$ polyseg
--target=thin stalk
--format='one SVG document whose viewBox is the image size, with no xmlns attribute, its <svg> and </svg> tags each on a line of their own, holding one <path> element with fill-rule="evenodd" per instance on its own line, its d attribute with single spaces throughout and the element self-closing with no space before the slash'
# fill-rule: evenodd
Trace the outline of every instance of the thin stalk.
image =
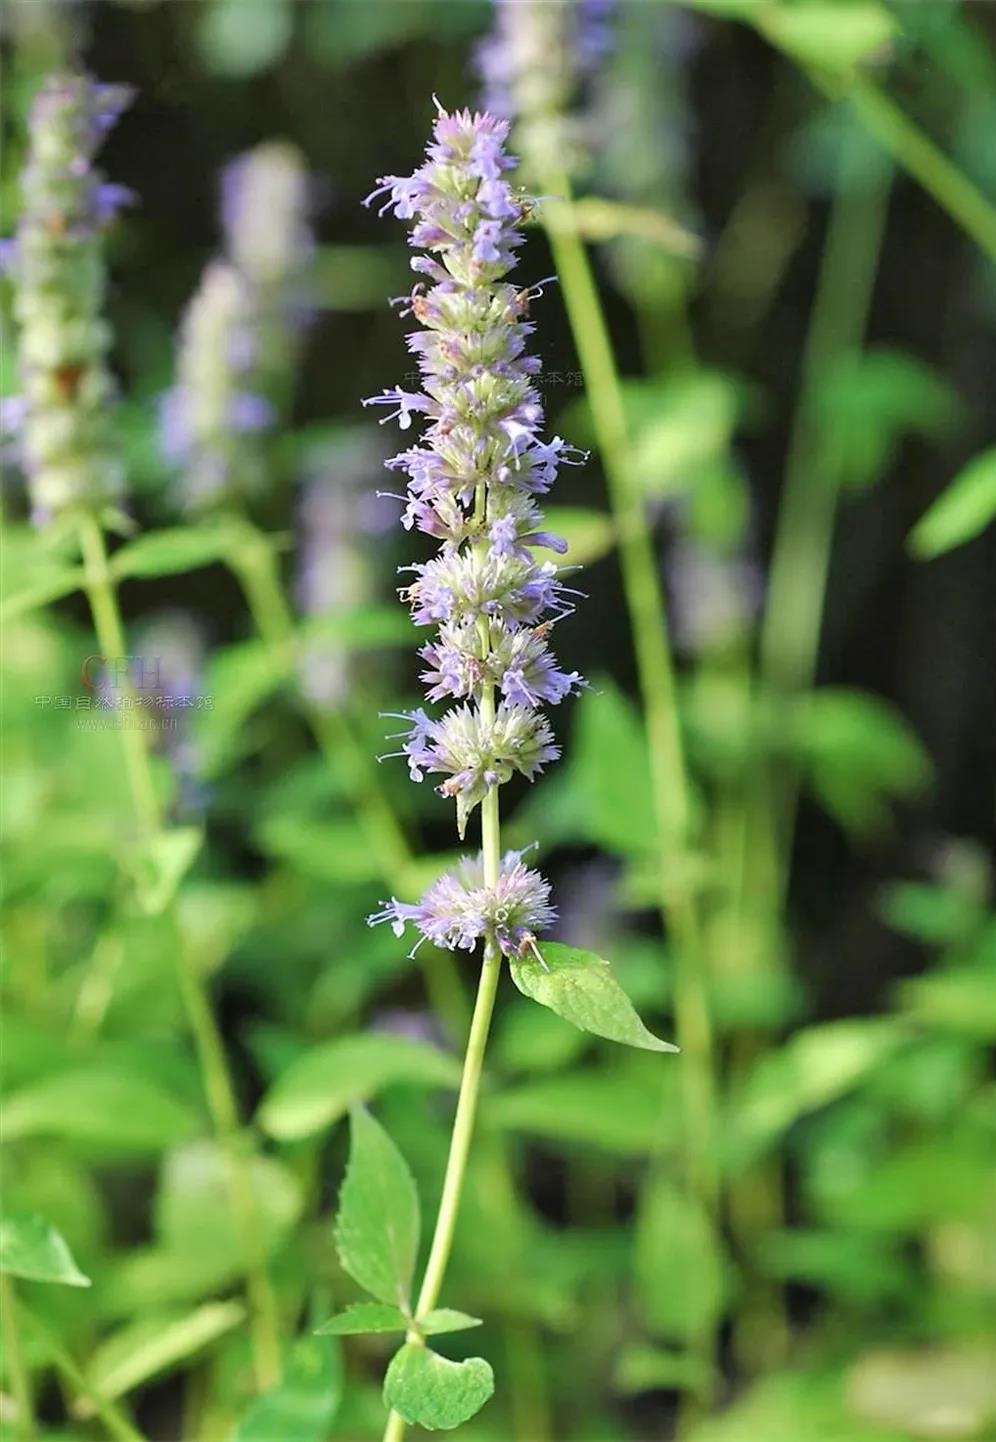
<svg viewBox="0 0 996 1442">
<path fill-rule="evenodd" d="M 15 1433 L 20 1442 L 29 1442 L 36 1434 L 36 1422 L 31 1377 L 21 1349 L 17 1317 L 18 1303 L 12 1278 L 5 1272 L 0 1272 L 0 1313 L 2 1317 L 2 1333 L 4 1341 L 4 1358 L 5 1370 L 16 1409 Z"/>
<path fill-rule="evenodd" d="M 992 259 L 996 259 L 996 208 L 933 141 L 908 117 L 896 103 L 870 80 L 862 76 L 851 77 L 846 91 L 810 70 L 808 76 L 816 88 L 833 100 L 848 99 L 864 128 L 875 137 L 896 163 L 910 175 L 945 211 L 954 222 Z"/>
<path fill-rule="evenodd" d="M 771 558 L 767 601 L 761 627 L 758 668 L 762 688 L 781 706 L 806 691 L 815 679 L 840 482 L 822 444 L 817 412 L 818 392 L 828 365 L 837 357 L 859 349 L 865 331 L 888 208 L 890 176 L 872 188 L 855 184 L 853 171 L 858 133 L 855 129 L 845 144 L 802 362 L 802 387 L 790 437 L 784 487 Z M 740 855 L 736 926 L 747 947 L 746 965 L 760 975 L 777 956 L 788 890 L 799 787 L 798 768 L 786 763 L 778 770 L 769 762 L 748 779 L 746 832 Z M 733 1348 L 746 1373 L 762 1373 L 775 1364 L 786 1343 L 785 1322 L 775 1289 L 758 1276 L 749 1278 L 744 1305 L 734 1327 Z M 730 1226 L 748 1260 L 756 1256 L 760 1241 L 782 1222 L 782 1179 L 776 1164 L 767 1163 L 749 1173 L 730 1189 Z M 740 1038 L 731 1055 L 731 1079 L 744 1078 L 760 1054 L 765 1039 L 758 1035 Z"/>
<path fill-rule="evenodd" d="M 815 676 L 841 480 L 826 453 L 817 412 L 819 391 L 828 366 L 838 357 L 859 350 L 866 327 L 888 209 L 891 176 L 869 189 L 854 183 L 855 133 L 842 154 L 840 182 L 833 202 L 802 364 L 802 389 L 789 442 L 786 474 L 771 557 L 767 597 L 759 643 L 759 670 L 763 682 L 777 700 L 795 696 L 812 686 Z M 785 776 L 777 796 L 774 880 L 776 890 L 776 915 L 784 905 L 799 780 L 793 767 Z"/>
<path fill-rule="evenodd" d="M 52 1364 L 78 1394 L 85 1397 L 106 1427 L 108 1435 L 117 1442 L 146 1442 L 143 1434 L 132 1424 L 119 1406 L 94 1387 L 44 1323 L 34 1314 L 22 1307 L 22 1311 L 42 1338 Z"/>
<path fill-rule="evenodd" d="M 713 1212 L 716 1208 L 717 1181 L 711 1140 L 715 1110 L 712 1073 L 713 1041 L 697 916 L 680 878 L 675 885 L 673 863 L 687 847 L 690 829 L 690 793 L 679 722 L 676 684 L 657 558 L 643 500 L 632 481 L 629 438 L 620 379 L 590 263 L 581 238 L 571 227 L 553 224 L 548 234 L 590 404 L 596 440 L 606 475 L 649 740 L 654 807 L 661 835 L 661 892 L 665 926 L 676 938 L 675 1015 L 685 1093 L 690 1178 Z M 541 179 L 542 190 L 571 204 L 571 190 L 566 174 L 550 174 Z"/>
<path fill-rule="evenodd" d="M 484 1059 L 501 969 L 502 953 L 491 937 L 485 943 L 482 968 L 466 1050 L 455 1117 L 436 1222 L 415 1311 L 416 1319 L 436 1307 L 452 1248 L 475 1119 Z M 494 785 L 481 802 L 481 816 L 484 886 L 494 888 L 500 879 L 501 857 L 499 789 Z M 407 1424 L 395 1411 L 390 1412 L 382 1442 L 402 1442 Z M 480 708 L 484 722 L 495 720 L 494 685 L 482 685 Z M 480 629 L 485 655 L 488 645 L 487 622 L 482 622 Z M 422 1341 L 417 1332 L 409 1334 L 409 1341 Z"/>
<path fill-rule="evenodd" d="M 227 1162 L 232 1210 L 243 1244 L 256 1384 L 263 1391 L 278 1381 L 281 1372 L 278 1309 L 268 1274 L 251 1177 L 238 1138 L 238 1110 L 223 1044 L 204 981 L 181 944 L 175 948 L 179 988 L 195 1046 L 209 1113 Z M 126 655 L 125 635 L 102 532 L 94 517 L 87 513 L 80 516 L 79 531 L 85 569 L 85 583 L 98 640 L 105 657 L 118 658 Z M 137 820 L 146 842 L 153 842 L 161 831 L 162 819 L 153 779 L 145 731 L 123 725 L 119 731 Z"/>
<path fill-rule="evenodd" d="M 418 887 L 416 867 L 407 839 L 381 787 L 375 767 L 356 734 L 348 714 L 342 709 L 325 710 L 305 703 L 304 716 L 326 759 L 337 766 L 347 779 L 356 816 L 381 867 L 385 883 L 401 895 Z M 255 627 L 262 640 L 283 658 L 289 672 L 293 664 L 295 647 L 295 622 L 279 576 L 275 553 L 261 536 L 241 553 L 235 565 Z M 431 948 L 422 948 L 422 968 L 432 1008 L 452 1038 L 462 1042 L 470 1022 L 469 1008 L 452 954 Z"/>
</svg>

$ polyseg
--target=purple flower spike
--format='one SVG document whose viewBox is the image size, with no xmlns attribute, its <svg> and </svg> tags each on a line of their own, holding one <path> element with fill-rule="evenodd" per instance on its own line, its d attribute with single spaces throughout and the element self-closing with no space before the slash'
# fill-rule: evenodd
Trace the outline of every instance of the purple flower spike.
<svg viewBox="0 0 996 1442">
<path fill-rule="evenodd" d="M 424 252 L 411 260 L 419 279 L 402 305 L 421 326 L 406 338 L 421 377 L 421 390 L 388 388 L 364 403 L 383 407 L 404 432 L 423 422 L 422 439 L 385 463 L 408 478 L 401 523 L 434 538 L 441 546 L 434 558 L 404 568 L 410 578 L 401 590 L 416 625 L 438 628 L 436 636 L 419 649 L 428 699 L 458 703 L 437 720 L 420 708 L 400 715 L 405 728 L 394 735 L 414 781 L 440 775 L 439 793 L 455 801 L 460 838 L 475 807 L 516 774 L 532 781 L 560 753 L 541 706 L 558 703 L 584 685 L 579 673 L 561 671 L 548 643 L 554 624 L 573 611 L 572 592 L 553 561 L 536 559 L 539 547 L 562 554 L 566 543 L 545 529 L 537 499 L 550 490 L 561 464 L 578 464 L 584 457 L 559 437 L 543 439 L 543 407 L 535 383 L 540 361 L 527 354 L 530 303 L 542 289 L 521 289 L 509 281 L 531 203 L 510 179 L 515 163 L 504 149 L 508 123 L 491 115 L 439 111 L 425 163 L 410 177 L 384 176 L 369 199 L 411 223 L 411 244 Z M 485 887 L 481 861 L 467 861 L 436 883 L 417 906 L 395 900 L 370 921 L 390 920 L 399 934 L 409 922 L 437 946 L 471 949 L 484 938 L 511 956 L 553 919 L 547 883 L 510 852 L 495 887 Z"/>
</svg>

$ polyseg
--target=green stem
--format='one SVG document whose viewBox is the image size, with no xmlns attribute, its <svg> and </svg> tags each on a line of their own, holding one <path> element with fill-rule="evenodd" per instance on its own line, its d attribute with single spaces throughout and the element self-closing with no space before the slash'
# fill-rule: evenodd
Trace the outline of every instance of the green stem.
<svg viewBox="0 0 996 1442">
<path fill-rule="evenodd" d="M 866 326 L 888 208 L 889 180 L 870 189 L 855 183 L 856 137 L 853 133 L 842 157 L 840 183 L 833 203 L 802 364 L 802 390 L 789 442 L 785 481 L 770 563 L 768 593 L 759 642 L 759 670 L 763 682 L 777 700 L 783 701 L 807 690 L 815 678 L 841 477 L 827 455 L 818 414 L 819 391 L 830 364 L 839 356 L 859 351 Z M 792 767 L 777 790 L 775 848 L 771 880 L 775 890 L 774 915 L 784 903 L 799 778 Z"/>
<path fill-rule="evenodd" d="M 485 944 L 482 968 L 465 1056 L 457 1105 L 440 1202 L 428 1258 L 415 1310 L 416 1319 L 431 1310 L 437 1303 L 451 1252 L 474 1125 L 485 1053 L 501 969 L 502 953 L 491 938 Z M 491 787 L 481 804 L 484 883 L 488 887 L 496 886 L 500 877 L 501 854 L 499 796 L 498 787 Z M 382 1442 L 400 1442 L 405 1432 L 405 1420 L 392 1410 L 388 1419 Z M 485 720 L 495 717 L 494 686 L 486 685 L 482 687 L 481 712 Z"/>
<path fill-rule="evenodd" d="M 80 516 L 79 533 L 84 565 L 84 581 L 104 662 L 121 666 L 127 654 L 126 641 L 102 532 L 95 518 L 88 512 Z M 160 808 L 149 762 L 145 735 L 139 727 L 128 726 L 128 715 L 123 715 L 119 732 L 127 776 L 137 820 L 146 842 L 156 836 L 160 826 Z M 125 700 L 134 702 L 134 693 L 124 672 L 122 677 Z"/>
<path fill-rule="evenodd" d="M 279 1313 L 265 1263 L 265 1253 L 250 1174 L 238 1138 L 238 1109 L 222 1041 L 205 983 L 181 943 L 175 946 L 179 988 L 197 1053 L 209 1114 L 228 1164 L 232 1212 L 243 1243 L 256 1383 L 262 1391 L 280 1379 Z M 80 516 L 79 534 L 84 559 L 86 587 L 99 645 L 107 658 L 121 658 L 127 654 L 124 630 L 102 532 L 92 514 Z M 123 725 L 119 730 L 136 816 L 147 843 L 154 841 L 161 832 L 162 818 L 153 780 L 146 732 Z"/>
<path fill-rule="evenodd" d="M 689 1170 L 694 1183 L 714 1210 L 717 1187 L 711 1140 L 714 1105 L 712 1078 L 712 1029 L 702 968 L 702 953 L 695 909 L 679 876 L 675 882 L 675 871 L 688 844 L 691 818 L 690 792 L 681 737 L 676 685 L 657 559 L 643 500 L 633 482 L 623 394 L 610 340 L 589 260 L 582 241 L 571 228 L 553 225 L 548 232 L 566 308 L 584 377 L 615 523 L 621 569 L 648 732 L 654 805 L 661 836 L 661 890 L 666 926 L 676 940 L 675 1014 L 684 1080 L 689 1144 Z M 571 192 L 567 176 L 551 174 L 542 178 L 542 190 L 571 202 Z"/>
<path fill-rule="evenodd" d="M 85 1397 L 106 1427 L 108 1434 L 118 1442 L 145 1442 L 144 1435 L 135 1428 L 114 1401 L 105 1397 L 91 1383 L 43 1322 L 34 1314 L 22 1307 L 22 1311 L 42 1338 L 52 1364 L 81 1396 Z"/>
<path fill-rule="evenodd" d="M 4 1341 L 4 1366 L 16 1410 L 15 1432 L 21 1442 L 28 1442 L 35 1435 L 36 1425 L 31 1378 L 21 1349 L 17 1315 L 18 1304 L 13 1281 L 6 1272 L 0 1272 L 0 1313 L 2 1317 L 2 1333 Z"/>
<path fill-rule="evenodd" d="M 633 481 L 630 444 L 622 389 L 611 342 L 587 252 L 574 227 L 550 223 L 547 232 L 591 408 L 594 431 L 606 477 L 648 735 L 654 808 L 661 839 L 661 906 L 665 929 L 674 939 L 675 976 L 674 991 L 676 1036 L 681 1052 L 687 1180 L 713 1219 L 719 1216 L 719 1184 L 714 1137 L 715 1115 L 712 1028 L 697 911 L 680 874 L 691 832 L 691 795 L 681 735 L 676 683 L 659 569 L 643 499 Z M 540 177 L 541 191 L 573 203 L 568 175 L 551 171 Z M 712 1338 L 703 1338 L 699 1347 L 711 1370 Z"/>
<path fill-rule="evenodd" d="M 832 100 L 847 99 L 864 127 L 908 174 L 946 211 L 949 216 L 989 257 L 996 259 L 996 208 L 930 138 L 910 120 L 896 103 L 869 79 L 859 75 L 852 78 L 846 90 L 810 70 L 809 76 L 813 84 Z"/>
</svg>

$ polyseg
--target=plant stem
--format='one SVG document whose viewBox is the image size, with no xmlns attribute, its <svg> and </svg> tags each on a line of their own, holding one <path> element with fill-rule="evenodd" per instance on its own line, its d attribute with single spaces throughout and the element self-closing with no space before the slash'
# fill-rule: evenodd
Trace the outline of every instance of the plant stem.
<svg viewBox="0 0 996 1442">
<path fill-rule="evenodd" d="M 4 1341 L 4 1356 L 5 1370 L 16 1409 L 15 1432 L 21 1442 L 29 1442 L 35 1434 L 36 1426 L 31 1379 L 21 1348 L 17 1317 L 18 1305 L 13 1279 L 5 1272 L 0 1272 L 0 1312 L 2 1316 L 2 1333 Z"/>
<path fill-rule="evenodd" d="M 214 1129 L 228 1165 L 232 1212 L 243 1243 L 256 1383 L 261 1391 L 279 1381 L 281 1367 L 277 1304 L 267 1271 L 251 1177 L 238 1139 L 238 1110 L 223 1043 L 203 979 L 179 940 L 175 949 L 179 988 L 198 1057 L 203 1086 Z M 87 513 L 80 516 L 79 533 L 84 560 L 86 588 L 99 644 L 107 659 L 126 656 L 126 640 L 102 532 L 94 517 Z M 123 725 L 119 730 L 136 816 L 146 844 L 154 842 L 161 832 L 162 820 L 152 775 L 146 732 Z"/>
<path fill-rule="evenodd" d="M 110 571 L 102 532 L 94 517 L 87 511 L 80 516 L 79 533 L 85 573 L 84 580 L 99 645 L 104 653 L 102 660 L 120 665 L 127 655 L 126 640 Z M 160 828 L 160 809 L 148 757 L 145 734 L 138 728 L 123 724 L 119 729 L 125 766 L 137 820 L 145 842 L 154 839 Z M 125 699 L 130 702 L 135 699 L 125 672 L 122 676 Z"/>
<path fill-rule="evenodd" d="M 105 1425 L 108 1434 L 118 1442 L 145 1442 L 143 1434 L 135 1428 L 118 1405 L 110 1399 L 103 1396 L 91 1383 L 43 1322 L 34 1314 L 22 1307 L 22 1311 L 42 1338 L 52 1364 L 81 1396 L 85 1397 Z"/>
<path fill-rule="evenodd" d="M 802 390 L 789 442 L 786 475 L 770 563 L 768 590 L 759 643 L 759 669 L 762 680 L 779 701 L 797 695 L 812 685 L 816 669 L 836 515 L 840 479 L 824 448 L 817 409 L 819 390 L 830 364 L 838 357 L 859 350 L 865 330 L 888 208 L 889 178 L 870 188 L 855 183 L 856 135 L 853 131 L 842 154 L 840 180 L 832 208 L 802 364 Z M 798 790 L 798 775 L 793 767 L 785 778 L 775 808 L 777 858 L 775 862 L 776 915 L 784 903 Z"/>
<path fill-rule="evenodd" d="M 633 482 L 623 394 L 592 270 L 582 241 L 571 228 L 553 224 L 548 233 L 591 408 L 596 439 L 606 475 L 648 733 L 654 805 L 661 837 L 661 893 L 666 927 L 676 938 L 675 1015 L 685 1088 L 689 1146 L 689 1172 L 694 1184 L 714 1211 L 717 1187 L 711 1140 L 714 1103 L 712 1079 L 712 1034 L 697 918 L 679 870 L 690 832 L 690 794 L 680 729 L 675 678 L 668 635 L 665 604 L 654 547 L 643 500 Z M 549 174 L 542 179 L 542 190 L 572 203 L 567 175 Z"/>
<path fill-rule="evenodd" d="M 440 1202 L 428 1258 L 415 1310 L 416 1319 L 436 1305 L 451 1252 L 474 1125 L 484 1058 L 501 970 L 502 952 L 490 938 L 485 944 L 482 968 L 465 1056 L 457 1105 Z M 494 887 L 499 880 L 501 860 L 499 790 L 494 785 L 481 802 L 484 885 Z M 388 1419 L 382 1442 L 400 1442 L 405 1432 L 405 1420 L 392 1410 Z M 482 687 L 481 712 L 485 720 L 494 718 L 494 687 L 486 685 Z"/>
<path fill-rule="evenodd" d="M 674 995 L 676 1038 L 680 1047 L 687 1181 L 715 1222 L 719 1209 L 719 1184 L 714 1137 L 716 1106 L 714 1090 L 712 1026 L 697 911 L 681 874 L 691 830 L 691 797 L 681 735 L 676 684 L 658 563 L 643 500 L 633 481 L 630 444 L 622 389 L 610 338 L 587 252 L 575 228 L 553 222 L 546 228 L 588 396 L 596 440 L 606 477 L 648 735 L 654 808 L 661 839 L 661 906 L 665 930 L 674 940 Z M 570 205 L 573 196 L 567 173 L 550 171 L 540 178 L 540 189 Z M 712 1338 L 703 1338 L 699 1346 L 712 1370 Z"/>
<path fill-rule="evenodd" d="M 996 209 L 985 196 L 920 128 L 910 120 L 898 105 L 869 79 L 859 75 L 852 78 L 845 92 L 810 70 L 809 77 L 815 86 L 832 100 L 847 99 L 864 127 L 892 157 L 946 212 L 953 221 L 991 258 L 996 259 Z"/>
</svg>

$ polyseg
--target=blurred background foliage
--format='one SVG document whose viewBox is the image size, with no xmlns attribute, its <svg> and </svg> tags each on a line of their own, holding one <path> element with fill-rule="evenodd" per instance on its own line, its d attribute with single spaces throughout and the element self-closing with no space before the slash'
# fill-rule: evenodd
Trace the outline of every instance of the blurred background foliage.
<svg viewBox="0 0 996 1442">
<path fill-rule="evenodd" d="M 623 0 L 583 102 L 573 225 L 587 240 L 622 382 L 633 483 L 649 522 L 671 616 L 697 843 L 668 861 L 669 887 L 698 901 L 705 928 L 699 976 L 709 1021 L 709 1204 L 688 1178 L 683 1056 L 622 1055 L 504 990 L 447 1298 L 486 1319 L 473 1343 L 495 1362 L 497 1398 L 460 1434 L 483 1442 L 692 1438 L 699 1442 L 859 1442 L 994 1435 L 993 1041 L 996 1031 L 991 873 L 993 610 L 991 513 L 996 71 L 991 6 L 943 0 Z M 55 1441 L 100 1436 L 298 1442 L 379 1437 L 383 1339 L 313 1340 L 310 1328 L 356 1293 L 335 1262 L 330 1229 L 350 1102 L 370 1098 L 414 1170 L 428 1212 L 439 1190 L 473 959 L 406 958 L 404 943 L 363 919 L 392 888 L 410 898 L 455 849 L 448 807 L 389 763 L 371 772 L 389 711 L 414 702 L 414 636 L 392 593 L 414 544 L 370 501 L 389 443 L 359 401 L 400 378 L 406 362 L 387 299 L 409 285 L 404 237 L 359 204 L 377 176 L 417 165 L 435 94 L 449 107 L 476 100 L 471 55 L 492 14 L 474 0 L 8 0 L 4 13 L 4 231 L 16 226 L 28 104 L 44 75 L 74 52 L 96 76 L 137 90 L 100 163 L 137 198 L 106 238 L 129 512 L 140 534 L 119 538 L 112 561 L 134 654 L 161 657 L 164 688 L 201 698 L 157 745 L 157 783 L 169 827 L 147 851 L 137 847 L 116 732 L 79 726 L 80 664 L 95 648 L 74 555 L 33 532 L 13 450 L 8 455 L 4 652 L 4 1142 L 5 1430 Z M 562 480 L 552 506 L 590 600 L 561 630 L 561 652 L 593 685 L 555 718 L 566 761 L 515 801 L 509 844 L 538 843 L 562 914 L 556 936 L 610 956 L 641 1013 L 666 1034 L 682 975 L 661 901 L 648 746 L 594 416 L 558 287 L 534 304 L 550 427 L 594 452 Z M 299 146 L 311 175 L 318 242 L 292 396 L 248 516 L 191 517 L 159 441 L 159 397 L 172 385 L 179 316 L 219 244 L 218 173 L 232 157 L 276 136 Z M 250 1192 L 285 1343 L 281 1386 L 254 1402 L 243 1280 L 251 1266 L 230 1215 L 231 1146 Z M 204 1093 L 186 1003 L 201 982 L 209 988 L 235 1085 L 235 1114 Z M 300 603 L 307 564 L 338 578 L 314 616 L 285 619 L 259 591 L 268 576 Z M 524 284 L 553 273 L 549 237 L 537 222 L 523 256 Z M 766 864 L 757 817 L 774 817 L 785 845 Z M 17 391 L 13 338 L 2 346 L 2 393 Z M 370 775 L 394 820 L 369 826 Z M 334 502 L 331 522 L 301 499 L 305 483 Z"/>
</svg>

